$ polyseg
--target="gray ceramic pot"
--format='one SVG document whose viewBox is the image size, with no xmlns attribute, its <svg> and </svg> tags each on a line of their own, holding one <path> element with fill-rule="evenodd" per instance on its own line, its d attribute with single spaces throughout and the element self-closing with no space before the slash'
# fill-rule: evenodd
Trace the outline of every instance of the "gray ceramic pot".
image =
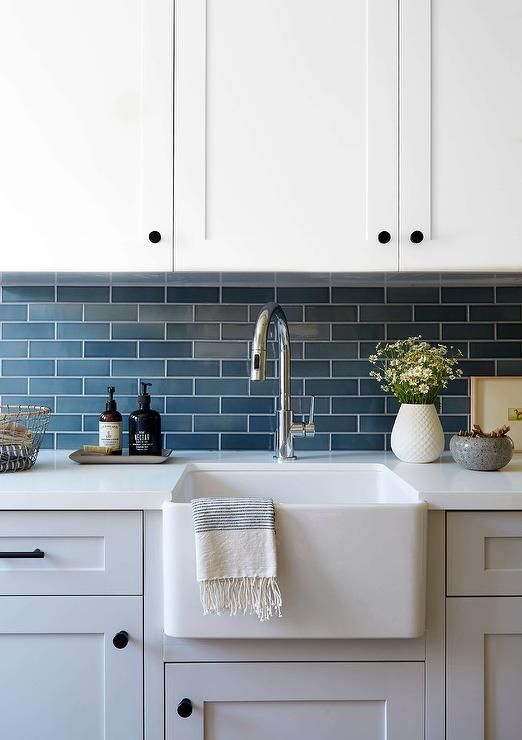
<svg viewBox="0 0 522 740">
<path fill-rule="evenodd" d="M 467 437 L 455 435 L 450 440 L 450 451 L 455 461 L 467 469 L 482 471 L 495 471 L 507 465 L 513 456 L 513 443 L 510 437 Z"/>
</svg>

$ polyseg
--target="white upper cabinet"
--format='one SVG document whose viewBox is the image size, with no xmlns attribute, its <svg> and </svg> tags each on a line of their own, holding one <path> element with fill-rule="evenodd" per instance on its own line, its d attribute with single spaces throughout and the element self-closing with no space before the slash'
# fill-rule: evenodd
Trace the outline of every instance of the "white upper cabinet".
<svg viewBox="0 0 522 740">
<path fill-rule="evenodd" d="M 522 97 L 520 90 L 522 75 L 522 6 L 520 0 L 401 0 L 401 67 L 400 270 L 522 270 Z M 424 240 L 415 245 L 409 240 L 413 231 L 422 231 Z"/>
<path fill-rule="evenodd" d="M 175 24 L 176 71 L 175 108 L 174 268 L 178 270 L 279 270 L 284 271 L 397 270 L 398 248 L 398 0 L 211 0 L 177 0 Z M 389 241 L 380 244 L 378 234 L 388 231 Z"/>
<path fill-rule="evenodd" d="M 0 270 L 115 270 L 169 270 L 172 265 L 172 98 L 173 52 L 172 0 L 93 0 L 81 3 L 68 0 L 2 0 L 0 7 L 0 85 L 2 100 L 0 123 Z M 150 232 L 158 232 L 162 239 L 154 244 L 149 239 Z"/>
</svg>

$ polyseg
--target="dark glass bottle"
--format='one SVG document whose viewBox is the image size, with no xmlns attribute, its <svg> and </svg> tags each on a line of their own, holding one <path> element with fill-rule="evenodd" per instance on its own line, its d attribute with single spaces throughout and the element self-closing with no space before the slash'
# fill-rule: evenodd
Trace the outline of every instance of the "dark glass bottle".
<svg viewBox="0 0 522 740">
<path fill-rule="evenodd" d="M 99 445 L 103 447 L 111 447 L 113 455 L 122 455 L 122 416 L 117 410 L 117 406 L 114 397 L 115 387 L 107 387 L 108 399 L 106 403 L 106 410 L 101 415 L 99 419 Z"/>
<path fill-rule="evenodd" d="M 138 398 L 139 408 L 129 415 L 129 455 L 161 455 L 162 451 L 161 436 L 161 418 L 158 412 L 150 408 L 151 398 L 146 389 L 153 384 L 141 382 L 141 392 Z"/>
</svg>

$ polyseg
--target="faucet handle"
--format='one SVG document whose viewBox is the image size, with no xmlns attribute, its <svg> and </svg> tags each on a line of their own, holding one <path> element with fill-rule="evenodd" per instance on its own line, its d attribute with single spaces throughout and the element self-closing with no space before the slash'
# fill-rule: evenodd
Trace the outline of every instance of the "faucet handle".
<svg viewBox="0 0 522 740">
<path fill-rule="evenodd" d="M 315 402 L 315 397 L 311 395 L 310 400 L 310 405 L 308 421 L 304 423 L 304 436 L 315 436 L 314 412 Z"/>
<path fill-rule="evenodd" d="M 306 420 L 306 415 L 304 412 L 304 408 L 305 397 L 296 398 L 292 399 L 292 405 L 297 408 L 294 412 L 303 419 L 299 422 L 293 422 L 291 426 L 291 433 L 296 437 L 311 437 L 315 435 L 314 414 L 315 397 L 311 396 L 310 399 L 308 411 L 308 420 Z"/>
</svg>

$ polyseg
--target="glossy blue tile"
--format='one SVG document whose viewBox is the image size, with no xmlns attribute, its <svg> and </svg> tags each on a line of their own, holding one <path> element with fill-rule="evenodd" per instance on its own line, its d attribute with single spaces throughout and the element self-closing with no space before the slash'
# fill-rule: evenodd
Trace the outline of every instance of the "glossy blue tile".
<svg viewBox="0 0 522 740">
<path fill-rule="evenodd" d="M 53 323 L 37 323 L 25 322 L 23 323 L 4 323 L 2 327 L 2 335 L 3 339 L 54 339 L 55 328 Z"/>
<path fill-rule="evenodd" d="M 81 394 L 82 390 L 83 382 L 82 378 L 29 378 L 29 389 L 30 393 L 41 394 L 63 395 L 74 394 Z"/>
<path fill-rule="evenodd" d="M 85 357 L 92 358 L 100 357 L 117 358 L 132 358 L 137 356 L 137 342 L 113 341 L 86 341 L 84 344 L 84 351 Z"/>
<path fill-rule="evenodd" d="M 111 304 L 86 304 L 84 307 L 84 317 L 85 321 L 137 321 L 138 317 L 138 306 L 134 304 L 123 305 Z"/>
<path fill-rule="evenodd" d="M 496 299 L 497 303 L 522 303 L 522 286 L 503 286 L 496 288 Z"/>
<path fill-rule="evenodd" d="M 194 434 L 196 433 L 186 434 L 181 433 L 177 434 L 171 433 L 166 435 L 166 443 L 167 447 L 176 450 L 189 451 L 206 450 L 210 451 L 219 449 L 219 434 Z"/>
<path fill-rule="evenodd" d="M 391 433 L 395 419 L 395 416 L 376 415 L 364 415 L 360 417 L 359 424 L 360 432 L 365 433 L 379 432 L 384 433 Z"/>
<path fill-rule="evenodd" d="M 329 303 L 330 299 L 330 291 L 329 287 L 320 286 L 316 287 L 312 286 L 305 286 L 301 287 L 277 287 L 277 301 L 284 306 L 286 304 L 308 304 Z M 273 298 L 261 299 L 255 302 L 262 303 L 266 300 L 273 300 Z M 254 302 L 246 300 L 245 302 Z"/>
<path fill-rule="evenodd" d="M 295 439 L 294 447 L 297 452 L 304 451 L 328 451 L 330 448 L 330 434 L 316 434 L 314 437 L 300 438 Z"/>
<path fill-rule="evenodd" d="M 522 375 L 522 360 L 499 360 L 497 363 L 497 374 L 501 376 L 512 375 Z"/>
<path fill-rule="evenodd" d="M 167 376 L 189 376 L 193 377 L 214 376 L 219 376 L 220 372 L 220 368 L 219 361 L 211 360 L 171 360 L 167 362 Z"/>
<path fill-rule="evenodd" d="M 247 379 L 209 378 L 196 378 L 195 383 L 195 391 L 197 395 L 216 396 L 228 396 L 247 395 L 249 384 Z"/>
<path fill-rule="evenodd" d="M 178 396 L 174 398 L 167 398 L 166 407 L 167 413 L 176 414 L 176 413 L 183 414 L 210 414 L 219 412 L 220 399 L 216 397 L 204 397 L 198 396 L 180 397 Z"/>
<path fill-rule="evenodd" d="M 445 415 L 450 414 L 470 414 L 470 400 L 468 397 L 452 396 L 445 396 L 442 400 L 442 410 Z"/>
<path fill-rule="evenodd" d="M 349 343 L 343 342 L 307 342 L 305 345 L 305 359 L 331 359 L 356 358 L 358 354 L 357 344 L 354 342 Z"/>
<path fill-rule="evenodd" d="M 105 410 L 105 400 L 98 397 L 86 395 L 82 396 L 59 396 L 56 400 L 56 413 L 76 413 L 85 414 L 90 413 L 99 415 Z"/>
<path fill-rule="evenodd" d="M 494 299 L 494 288 L 485 286 L 460 286 L 456 287 L 442 287 L 442 303 L 467 303 L 471 304 L 482 303 L 493 303 Z"/>
<path fill-rule="evenodd" d="M 341 360 L 332 362 L 332 377 L 367 377 L 373 366 L 366 360 Z"/>
<path fill-rule="evenodd" d="M 68 357 L 82 357 L 82 343 L 73 341 L 31 341 L 29 344 L 29 357 L 45 357 L 49 358 Z"/>
<path fill-rule="evenodd" d="M 248 322 L 248 309 L 246 305 L 195 305 L 195 320 L 199 322 L 205 322 L 209 323 L 214 322 Z M 185 320 L 189 321 L 192 320 L 188 318 Z"/>
<path fill-rule="evenodd" d="M 63 303 L 73 302 L 80 303 L 105 303 L 109 301 L 110 292 L 108 287 L 100 285 L 92 286 L 83 286 L 76 285 L 72 286 L 57 286 L 57 301 Z"/>
<path fill-rule="evenodd" d="M 341 397 L 332 399 L 332 412 L 335 414 L 383 414 L 385 409 L 385 399 L 382 397 Z"/>
<path fill-rule="evenodd" d="M 27 378 L 23 378 L 17 377 L 16 378 L 0 377 L 0 394 L 26 394 L 28 389 L 28 382 Z"/>
<path fill-rule="evenodd" d="M 156 377 L 165 376 L 165 360 L 140 359 L 131 359 L 127 360 L 112 360 L 112 376 L 146 375 Z"/>
<path fill-rule="evenodd" d="M 27 305 L 7 304 L 0 304 L 0 321 L 25 321 L 27 318 Z"/>
<path fill-rule="evenodd" d="M 329 305 L 313 305 L 311 306 L 305 306 L 305 320 L 313 322 L 353 322 L 357 320 L 357 306 Z"/>
<path fill-rule="evenodd" d="M 223 398 L 222 403 L 222 412 L 236 414 L 274 414 L 274 402 L 273 398 L 263 397 L 233 397 L 231 398 Z"/>
<path fill-rule="evenodd" d="M 362 434 L 332 434 L 331 441 L 331 449 L 335 451 L 339 450 L 368 451 L 384 451 L 385 447 L 385 436 L 382 434 Z"/>
<path fill-rule="evenodd" d="M 459 431 L 468 429 L 468 417 L 463 415 L 462 416 L 454 415 L 445 416 L 443 413 L 440 418 L 443 429 L 446 432 L 456 433 Z"/>
<path fill-rule="evenodd" d="M 23 395 L 10 395 L 4 394 L 2 397 L 2 402 L 7 405 L 33 405 L 46 406 L 55 411 L 54 397 L 50 396 L 43 396 L 31 394 Z"/>
<path fill-rule="evenodd" d="M 5 376 L 23 376 L 27 377 L 34 376 L 51 376 L 55 374 L 55 362 L 52 360 L 45 360 L 29 359 L 21 360 L 2 360 L 2 374 Z"/>
<path fill-rule="evenodd" d="M 521 321 L 521 305 L 478 305 L 476 306 L 470 306 L 470 321 L 484 321 L 488 322 L 501 321 Z"/>
<path fill-rule="evenodd" d="M 361 322 L 406 322 L 412 320 L 412 307 L 409 305 L 391 305 L 361 305 L 359 308 L 359 317 Z"/>
<path fill-rule="evenodd" d="M 375 340 L 377 341 L 385 339 L 385 328 L 384 324 L 332 324 L 332 340 Z"/>
<path fill-rule="evenodd" d="M 421 303 L 438 303 L 440 299 L 439 287 L 421 286 L 417 287 L 409 286 L 400 287 L 396 286 L 389 286 L 386 291 L 387 301 L 389 303 L 396 304 L 400 303 L 404 304 Z"/>
<path fill-rule="evenodd" d="M 114 323 L 112 327 L 112 339 L 132 339 L 137 340 L 142 339 L 159 340 L 163 340 L 165 336 L 165 327 L 164 323 L 140 323 L 134 322 L 132 323 Z"/>
<path fill-rule="evenodd" d="M 2 288 L 2 299 L 3 303 L 20 303 L 43 302 L 53 302 L 55 298 L 55 290 L 54 286 L 4 286 Z"/>
<path fill-rule="evenodd" d="M 0 358 L 24 358 L 28 356 L 28 341 L 8 341 L 2 340 L 0 343 Z"/>
<path fill-rule="evenodd" d="M 81 415 L 59 414 L 55 413 L 50 416 L 48 430 L 54 432 L 63 432 L 67 431 L 80 432 L 82 431 L 82 419 Z"/>
<path fill-rule="evenodd" d="M 285 304 L 284 309 L 288 323 L 302 322 L 304 320 L 304 316 L 303 312 L 304 306 L 300 305 L 291 305 Z M 261 304 L 249 306 L 249 321 L 253 323 L 256 322 L 260 311 L 262 307 Z"/>
<path fill-rule="evenodd" d="M 440 323 L 422 323 L 418 322 L 414 323 L 410 323 L 400 324 L 387 324 L 387 340 L 393 341 L 419 335 L 425 340 L 440 340 Z"/>
<path fill-rule="evenodd" d="M 332 303 L 347 303 L 351 304 L 370 303 L 384 303 L 384 288 L 380 287 L 348 286 L 332 287 Z"/>
<path fill-rule="evenodd" d="M 161 395 L 173 396 L 184 395 L 191 395 L 193 392 L 194 381 L 192 377 L 182 378 L 162 378 L 142 376 L 138 379 L 142 381 L 152 383 L 152 387 L 148 389 L 154 399 Z"/>
<path fill-rule="evenodd" d="M 414 308 L 414 317 L 416 322 L 461 322 L 466 321 L 467 307 L 463 305 L 416 305 Z"/>
<path fill-rule="evenodd" d="M 169 323 L 167 326 L 167 339 L 172 340 L 199 339 L 205 339 L 216 340 L 220 338 L 220 324 L 188 323 Z M 224 332 L 223 339 L 235 339 L 244 337 L 227 337 Z M 227 324 L 222 327 L 224 329 Z M 248 338 L 251 337 L 249 333 Z"/>
<path fill-rule="evenodd" d="M 82 305 L 76 304 L 31 304 L 29 307 L 29 321 L 82 321 L 83 309 Z"/>
<path fill-rule="evenodd" d="M 459 366 L 462 370 L 464 376 L 469 377 L 476 375 L 484 376 L 495 375 L 495 360 L 464 360 L 459 362 Z"/>
<path fill-rule="evenodd" d="M 113 286 L 112 291 L 112 303 L 163 303 L 165 299 L 165 288 L 161 286 L 128 286 L 123 287 Z"/>
<path fill-rule="evenodd" d="M 306 395 L 338 396 L 353 395 L 357 394 L 357 380 L 353 379 L 323 379 L 321 380 L 314 379 L 305 381 L 305 389 Z"/>
<path fill-rule="evenodd" d="M 74 450 L 80 448 L 86 444 L 98 444 L 98 434 L 93 432 L 94 433 L 56 433 L 56 449 Z"/>
<path fill-rule="evenodd" d="M 115 386 L 116 390 L 115 396 L 117 401 L 119 395 L 137 395 L 139 387 L 137 378 L 127 378 L 119 377 L 116 379 L 108 377 L 94 378 L 85 378 L 84 385 L 84 391 L 86 395 L 106 395 L 108 386 Z"/>
<path fill-rule="evenodd" d="M 501 323 L 496 325 L 497 338 L 501 340 L 504 339 L 522 339 L 522 322 L 516 323 Z M 478 324 L 474 325 L 470 324 L 469 327 L 484 327 L 492 331 L 487 337 L 479 337 L 482 338 L 493 338 L 493 325 L 483 324 Z M 474 339 L 478 337 L 470 337 Z"/>
<path fill-rule="evenodd" d="M 139 316 L 140 322 L 145 321 L 160 322 L 164 321 L 177 322 L 192 322 L 194 313 L 193 305 L 165 304 L 154 304 L 146 305 L 139 305 Z"/>
<path fill-rule="evenodd" d="M 518 358 L 522 357 L 522 343 L 517 341 L 510 342 L 494 341 L 489 342 L 470 342 L 470 358 Z"/>
<path fill-rule="evenodd" d="M 57 375 L 62 376 L 105 376 L 109 374 L 110 362 L 107 360 L 77 359 L 79 360 L 57 360 Z M 49 373 L 40 373 L 43 374 L 51 374 Z"/>
<path fill-rule="evenodd" d="M 294 360 L 292 364 L 292 376 L 296 378 L 313 378 L 330 377 L 330 361 L 314 360 Z"/>
<path fill-rule="evenodd" d="M 494 324 L 483 324 L 479 323 L 475 324 L 469 322 L 464 324 L 448 324 L 442 326 L 442 340 L 448 340 L 459 339 L 463 340 L 484 339 L 494 339 Z M 500 324 L 497 328 L 497 331 L 504 327 L 509 325 Z M 499 333 L 499 338 L 512 338 L 510 337 L 501 337 Z M 519 338 L 522 338 L 522 330 Z M 515 326 L 522 326 L 518 324 Z"/>
<path fill-rule="evenodd" d="M 167 301 L 170 303 L 219 303 L 219 286 L 173 286 L 167 288 Z"/>
<path fill-rule="evenodd" d="M 357 416 L 337 415 L 316 415 L 315 420 L 317 432 L 357 432 Z"/>
<path fill-rule="evenodd" d="M 223 304 L 232 303 L 266 303 L 274 300 L 275 291 L 273 287 L 223 287 L 221 301 Z M 281 297 L 278 302 L 282 302 Z"/>
<path fill-rule="evenodd" d="M 192 432 L 193 423 L 191 415 L 173 414 L 164 414 L 162 417 L 162 432 Z"/>
<path fill-rule="evenodd" d="M 233 342 L 220 341 L 218 342 L 196 341 L 194 344 L 194 358 L 221 358 L 225 359 L 244 358 L 248 358 L 248 343 L 239 341 Z"/>
<path fill-rule="evenodd" d="M 330 341 L 330 325 L 323 323 L 315 323 L 309 322 L 307 323 L 289 323 L 290 335 L 293 341 L 302 340 L 306 341 L 315 340 L 321 340 Z M 253 327 L 247 338 L 252 340 L 253 334 Z M 226 325 L 222 326 L 224 330 Z"/>
<path fill-rule="evenodd" d="M 196 415 L 194 418 L 194 430 L 197 432 L 247 432 L 247 416 L 233 415 L 217 414 L 215 415 Z"/>
<path fill-rule="evenodd" d="M 274 447 L 274 437 L 270 434 L 229 434 L 223 433 L 221 436 L 221 449 L 226 450 L 259 450 L 272 451 Z"/>
<path fill-rule="evenodd" d="M 110 331 L 110 323 L 72 323 L 57 323 L 56 334 L 58 339 L 109 339 Z"/>
<path fill-rule="evenodd" d="M 188 358 L 192 357 L 192 342 L 155 342 L 139 341 L 139 356 L 142 358 Z"/>
<path fill-rule="evenodd" d="M 274 414 L 267 416 L 250 416 L 248 422 L 248 432 L 258 432 L 274 434 L 276 429 L 276 418 Z"/>
</svg>

